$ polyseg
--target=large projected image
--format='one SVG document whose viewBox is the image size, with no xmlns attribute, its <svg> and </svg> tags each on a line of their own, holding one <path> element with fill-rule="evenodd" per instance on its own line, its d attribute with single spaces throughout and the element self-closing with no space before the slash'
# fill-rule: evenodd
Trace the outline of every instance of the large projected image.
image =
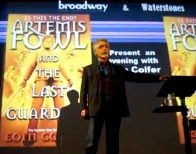
<svg viewBox="0 0 196 154">
<path fill-rule="evenodd" d="M 171 71 L 172 71 L 172 75 L 174 75 L 181 76 L 179 75 L 188 76 L 195 76 L 196 74 L 196 55 L 195 51 L 196 49 L 195 32 L 195 28 L 196 18 L 192 17 L 164 17 L 165 36 L 166 36 L 167 43 L 169 56 Z M 186 104 L 189 110 L 188 113 L 188 118 L 191 119 L 195 119 L 196 117 L 195 110 L 196 112 L 196 93 L 194 93 L 191 97 L 187 98 L 186 99 Z M 182 126 L 182 117 L 180 113 L 177 113 L 178 128 L 179 130 L 180 141 L 183 145 L 185 143 L 184 136 L 184 134 Z M 191 133 L 192 143 L 196 143 L 195 135 L 195 131 L 191 131 Z M 178 105 L 181 105 L 179 98 L 177 98 Z"/>
<path fill-rule="evenodd" d="M 67 91 L 73 89 L 79 93 L 82 71 L 83 67 L 91 63 L 91 46 L 88 45 L 91 43 L 90 28 L 90 20 L 89 15 L 73 15 L 33 14 L 29 15 L 23 14 L 10 14 L 8 18 L 7 27 L 7 32 L 5 58 L 2 104 L 1 127 L 1 137 L 0 146 L 28 146 L 32 145 L 37 146 L 54 146 L 57 120 L 59 116 L 61 108 L 70 104 L 70 100 L 67 96 Z"/>
</svg>

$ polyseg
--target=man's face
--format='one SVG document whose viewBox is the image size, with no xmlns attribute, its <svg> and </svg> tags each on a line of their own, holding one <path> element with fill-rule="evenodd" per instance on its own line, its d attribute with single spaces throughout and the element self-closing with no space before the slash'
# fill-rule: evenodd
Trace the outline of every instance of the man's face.
<svg viewBox="0 0 196 154">
<path fill-rule="evenodd" d="M 52 47 L 53 43 L 53 42 L 52 38 L 46 38 L 43 43 L 43 47 L 46 49 L 50 49 Z"/>
<path fill-rule="evenodd" d="M 103 41 L 99 41 L 95 47 L 95 51 L 94 51 L 98 58 L 105 59 L 109 59 L 109 44 L 107 42 Z"/>
</svg>

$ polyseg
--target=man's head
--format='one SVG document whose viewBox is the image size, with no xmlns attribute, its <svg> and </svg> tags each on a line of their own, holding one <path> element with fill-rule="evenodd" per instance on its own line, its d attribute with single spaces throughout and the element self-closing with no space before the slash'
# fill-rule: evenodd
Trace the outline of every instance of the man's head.
<svg viewBox="0 0 196 154">
<path fill-rule="evenodd" d="M 94 54 L 96 55 L 99 61 L 104 62 L 108 61 L 109 57 L 109 42 L 105 39 L 98 39 L 98 40 L 94 42 L 93 47 Z"/>
<path fill-rule="evenodd" d="M 48 50 L 52 47 L 53 43 L 53 36 L 51 35 L 45 35 L 43 38 L 42 43 L 43 47 Z"/>
</svg>

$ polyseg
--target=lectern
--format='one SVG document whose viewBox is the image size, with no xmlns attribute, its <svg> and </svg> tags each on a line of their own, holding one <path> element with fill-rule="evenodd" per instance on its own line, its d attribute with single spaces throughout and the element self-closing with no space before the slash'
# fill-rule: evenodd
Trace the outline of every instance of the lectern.
<svg viewBox="0 0 196 154">
<path fill-rule="evenodd" d="M 185 99 L 186 97 L 190 97 L 196 90 L 196 77 L 190 76 L 172 76 L 166 81 L 165 81 L 162 87 L 159 92 L 158 91 L 157 97 L 167 97 L 168 95 L 169 94 L 174 93 L 176 97 L 179 97 L 181 102 L 181 105 L 177 106 L 164 106 L 157 108 L 153 110 L 153 113 L 160 113 L 177 112 L 181 112 L 182 116 L 182 121 L 184 133 L 185 143 L 185 148 L 186 154 L 192 154 L 191 139 L 189 132 L 189 130 L 187 114 L 188 108 L 187 110 Z"/>
</svg>

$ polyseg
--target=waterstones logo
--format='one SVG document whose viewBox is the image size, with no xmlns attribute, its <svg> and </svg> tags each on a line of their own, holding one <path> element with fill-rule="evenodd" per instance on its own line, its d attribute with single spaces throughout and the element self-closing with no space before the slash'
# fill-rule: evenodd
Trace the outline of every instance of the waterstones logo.
<svg viewBox="0 0 196 154">
<path fill-rule="evenodd" d="M 145 11 L 160 12 L 185 12 L 185 9 L 183 5 L 173 5 L 165 4 L 163 5 L 159 4 L 155 4 L 141 3 L 142 10 Z"/>
<path fill-rule="evenodd" d="M 70 3 L 64 4 L 60 1 L 62 0 L 59 0 L 58 5 L 58 9 L 63 10 L 96 10 L 105 12 L 107 9 L 108 8 L 108 4 L 90 4 L 86 1 L 85 0 L 84 4 L 76 4 Z"/>
</svg>

